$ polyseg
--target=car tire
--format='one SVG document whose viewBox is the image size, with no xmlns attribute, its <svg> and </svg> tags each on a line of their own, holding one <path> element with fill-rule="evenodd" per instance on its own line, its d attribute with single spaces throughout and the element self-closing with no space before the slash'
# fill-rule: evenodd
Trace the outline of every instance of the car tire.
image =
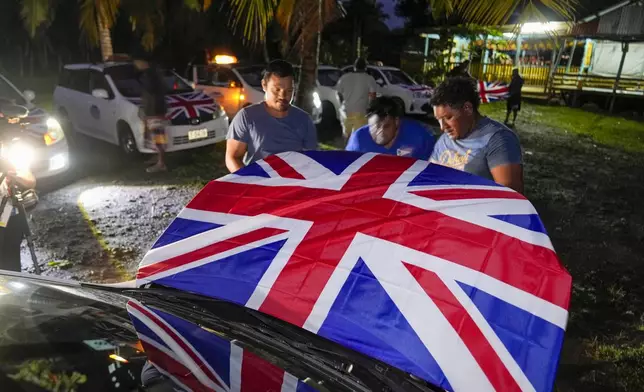
<svg viewBox="0 0 644 392">
<path fill-rule="evenodd" d="M 140 153 L 138 149 L 134 135 L 129 125 L 123 124 L 119 124 L 118 131 L 119 142 L 119 146 L 123 155 L 128 158 L 134 158 L 139 157 Z"/>
</svg>

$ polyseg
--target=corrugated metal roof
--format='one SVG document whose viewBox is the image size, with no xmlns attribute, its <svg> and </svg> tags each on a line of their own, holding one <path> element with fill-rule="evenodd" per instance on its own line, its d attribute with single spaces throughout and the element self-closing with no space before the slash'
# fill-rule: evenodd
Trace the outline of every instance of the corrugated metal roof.
<svg viewBox="0 0 644 392">
<path fill-rule="evenodd" d="M 635 4 L 636 5 L 629 5 L 605 15 L 600 18 L 597 34 L 633 35 L 639 35 L 644 33 L 644 6 Z"/>
</svg>

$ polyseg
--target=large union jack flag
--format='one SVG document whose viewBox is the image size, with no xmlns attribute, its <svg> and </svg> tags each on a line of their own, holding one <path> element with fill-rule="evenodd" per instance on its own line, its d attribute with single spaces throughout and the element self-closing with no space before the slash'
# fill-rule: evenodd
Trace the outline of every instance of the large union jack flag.
<svg viewBox="0 0 644 392">
<path fill-rule="evenodd" d="M 149 361 L 163 374 L 171 379 L 175 385 L 185 391 L 207 391 L 228 392 L 259 391 L 308 392 L 314 390 L 291 374 L 234 344 L 209 332 L 194 324 L 168 313 L 148 307 L 134 300 L 130 300 L 127 305 L 127 309 Z"/>
<path fill-rule="evenodd" d="M 229 301 L 267 313 L 411 373 L 450 391 L 544 391 L 552 389 L 568 315 L 571 277 L 561 265 L 534 207 L 522 195 L 488 180 L 420 160 L 392 156 L 335 151 L 276 154 L 208 184 L 175 219 L 142 260 L 137 275 L 137 285 L 155 283 Z"/>
<path fill-rule="evenodd" d="M 478 91 L 481 98 L 481 102 L 486 103 L 506 99 L 509 97 L 509 88 L 508 84 L 503 82 L 497 81 L 491 82 L 487 82 L 479 80 L 477 84 L 478 86 Z"/>
</svg>

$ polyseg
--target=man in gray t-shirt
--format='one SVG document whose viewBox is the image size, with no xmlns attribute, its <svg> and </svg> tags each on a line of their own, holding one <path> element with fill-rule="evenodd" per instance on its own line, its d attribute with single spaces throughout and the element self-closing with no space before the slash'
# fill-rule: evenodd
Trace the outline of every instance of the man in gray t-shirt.
<svg viewBox="0 0 644 392">
<path fill-rule="evenodd" d="M 435 118 L 439 121 L 443 134 L 436 143 L 429 162 L 440 164 L 487 178 L 522 193 L 523 189 L 523 166 L 521 148 L 517 135 L 503 124 L 483 116 L 478 111 L 480 99 L 473 80 L 462 77 L 454 77 L 446 80 L 437 87 L 432 97 Z"/>
<path fill-rule="evenodd" d="M 338 97 L 342 104 L 343 122 L 343 134 L 348 138 L 353 131 L 367 124 L 366 114 L 370 101 L 376 97 L 377 90 L 377 86 L 376 82 L 372 76 L 366 73 L 367 65 L 364 59 L 358 58 L 354 65 L 355 72 L 347 73 L 341 77 L 336 86 Z"/>
<path fill-rule="evenodd" d="M 275 60 L 268 65 L 263 75 L 262 86 L 266 94 L 264 102 L 249 106 L 238 112 L 231 123 L 228 131 L 226 151 L 226 165 L 231 173 L 258 160 L 263 159 L 270 155 L 289 151 L 312 150 L 317 148 L 317 136 L 316 129 L 309 115 L 304 111 L 290 104 L 294 91 L 294 74 L 292 65 L 282 60 Z"/>
</svg>

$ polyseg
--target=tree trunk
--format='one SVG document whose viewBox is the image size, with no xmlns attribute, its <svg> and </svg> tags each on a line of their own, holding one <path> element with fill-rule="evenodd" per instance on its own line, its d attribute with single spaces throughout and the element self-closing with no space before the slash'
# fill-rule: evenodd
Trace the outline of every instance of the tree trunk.
<svg viewBox="0 0 644 392">
<path fill-rule="evenodd" d="M 305 27 L 302 35 L 301 60 L 301 69 L 299 77 L 297 92 L 296 103 L 300 108 L 312 115 L 313 110 L 313 93 L 315 89 L 317 78 L 317 71 L 319 48 L 320 41 L 319 37 L 321 29 L 321 10 L 322 0 L 318 0 L 318 6 L 316 22 Z"/>
<path fill-rule="evenodd" d="M 108 58 L 113 56 L 113 49 L 111 36 L 110 31 L 106 26 L 104 22 L 103 23 L 99 16 L 99 27 L 98 25 L 99 32 L 101 53 L 103 61 L 107 61 Z"/>
</svg>

